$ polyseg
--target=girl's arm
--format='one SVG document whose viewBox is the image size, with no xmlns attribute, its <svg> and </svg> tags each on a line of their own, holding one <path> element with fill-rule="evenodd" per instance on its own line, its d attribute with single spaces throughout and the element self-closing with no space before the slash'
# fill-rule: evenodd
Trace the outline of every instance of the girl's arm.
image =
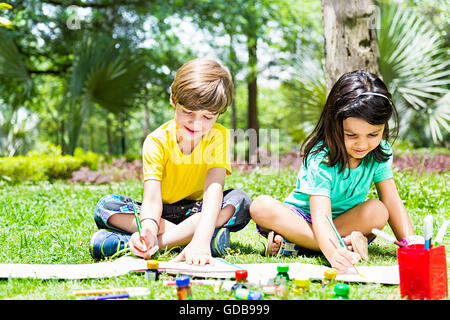
<svg viewBox="0 0 450 320">
<path fill-rule="evenodd" d="M 224 186 L 226 173 L 225 168 L 219 167 L 215 167 L 208 170 L 205 181 L 204 190 L 202 210 L 200 219 L 191 241 L 179 255 L 172 261 L 180 261 L 184 258 L 188 264 L 204 265 L 208 263 L 212 263 L 212 258 L 210 248 L 211 239 L 215 229 L 217 219 L 221 209 L 223 197 L 223 188 Z"/>
<path fill-rule="evenodd" d="M 162 207 L 161 182 L 157 180 L 145 180 L 144 185 L 143 200 L 139 217 L 142 222 L 142 235 L 146 244 L 148 251 L 144 248 L 137 233 L 133 234 L 130 243 L 132 252 L 147 259 L 151 257 L 158 249 L 158 248 L 155 244 L 158 233 L 161 215 L 162 215 Z"/>
<path fill-rule="evenodd" d="M 312 223 L 312 227 L 315 237 L 322 252 L 330 263 L 332 267 L 339 271 L 346 271 L 351 268 L 353 263 L 356 263 L 358 259 L 358 255 L 342 247 L 341 246 L 337 237 L 328 221 L 327 216 L 332 217 L 331 212 L 331 205 L 330 198 L 325 196 L 309 195 L 310 204 L 310 208 Z"/>
<path fill-rule="evenodd" d="M 388 222 L 394 233 L 396 237 L 399 242 L 403 238 L 414 235 L 414 232 L 408 215 L 400 197 L 396 186 L 393 178 L 392 178 L 375 183 L 379 198 L 383 203 L 387 209 L 389 213 L 389 218 Z"/>
</svg>

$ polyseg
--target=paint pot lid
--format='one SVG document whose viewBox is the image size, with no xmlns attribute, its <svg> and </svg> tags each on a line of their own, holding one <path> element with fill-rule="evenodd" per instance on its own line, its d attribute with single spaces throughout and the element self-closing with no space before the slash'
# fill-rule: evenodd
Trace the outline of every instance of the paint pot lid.
<svg viewBox="0 0 450 320">
<path fill-rule="evenodd" d="M 294 282 L 297 287 L 308 287 L 309 285 L 309 278 L 305 277 L 306 278 L 294 278 Z"/>
<path fill-rule="evenodd" d="M 190 277 L 187 275 L 180 275 L 175 278 L 176 284 L 176 285 L 181 287 L 184 286 L 188 286 L 190 283 Z"/>
<path fill-rule="evenodd" d="M 262 294 L 260 292 L 256 291 L 250 291 L 248 295 L 248 300 L 261 300 L 262 296 Z"/>
<path fill-rule="evenodd" d="M 159 264 L 158 260 L 148 260 L 147 263 L 147 269 L 158 269 L 159 265 Z"/>
<path fill-rule="evenodd" d="M 248 276 L 248 274 L 247 270 L 243 270 L 244 269 L 240 270 L 236 270 L 235 273 L 235 279 L 238 280 L 246 280 Z"/>
<path fill-rule="evenodd" d="M 288 272 L 289 270 L 289 266 L 287 265 L 283 265 L 281 266 L 277 266 L 277 271 L 280 272 Z"/>
<path fill-rule="evenodd" d="M 349 292 L 350 289 L 348 285 L 343 283 L 339 283 L 334 286 L 334 291 L 336 295 L 342 296 L 346 296 L 350 293 Z"/>
<path fill-rule="evenodd" d="M 326 269 L 324 273 L 324 277 L 327 279 L 335 279 L 337 274 L 337 270 L 332 268 L 327 268 L 329 269 Z"/>
</svg>

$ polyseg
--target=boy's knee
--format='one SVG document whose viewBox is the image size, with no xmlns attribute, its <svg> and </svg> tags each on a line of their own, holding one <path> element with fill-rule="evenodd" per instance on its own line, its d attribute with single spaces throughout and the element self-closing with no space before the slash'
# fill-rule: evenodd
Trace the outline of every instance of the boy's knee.
<svg viewBox="0 0 450 320">
<path fill-rule="evenodd" d="M 226 224 L 230 231 L 235 232 L 243 228 L 247 225 L 251 218 L 249 212 L 251 200 L 247 193 L 241 190 L 237 189 L 230 189 L 225 191 L 223 201 L 224 207 L 232 206 L 234 212 L 227 212 L 226 216 L 230 215 L 234 216 Z"/>
<path fill-rule="evenodd" d="M 273 198 L 267 195 L 261 195 L 256 198 L 253 201 L 250 207 L 250 214 L 253 218 L 262 216 L 270 210 L 267 210 L 271 207 L 271 203 L 273 199 Z"/>
</svg>

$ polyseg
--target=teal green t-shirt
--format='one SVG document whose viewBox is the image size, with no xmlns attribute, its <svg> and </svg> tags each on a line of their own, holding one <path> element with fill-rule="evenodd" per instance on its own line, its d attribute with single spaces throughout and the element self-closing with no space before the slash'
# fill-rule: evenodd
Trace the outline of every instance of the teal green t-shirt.
<svg viewBox="0 0 450 320">
<path fill-rule="evenodd" d="M 371 153 L 366 156 L 359 166 L 353 169 L 346 168 L 341 172 L 339 172 L 340 166 L 329 167 L 325 162 L 327 161 L 326 155 L 328 151 L 326 148 L 317 154 L 310 155 L 307 160 L 307 166 L 302 166 L 297 176 L 296 185 L 294 189 L 285 200 L 285 202 L 295 206 L 310 215 L 309 195 L 318 195 L 330 197 L 332 214 L 333 219 L 365 200 L 372 185 L 373 184 L 393 177 L 392 166 L 392 150 L 389 144 L 383 140 L 381 145 L 386 153 L 390 155 L 389 160 L 382 162 L 378 162 L 373 158 Z"/>
</svg>

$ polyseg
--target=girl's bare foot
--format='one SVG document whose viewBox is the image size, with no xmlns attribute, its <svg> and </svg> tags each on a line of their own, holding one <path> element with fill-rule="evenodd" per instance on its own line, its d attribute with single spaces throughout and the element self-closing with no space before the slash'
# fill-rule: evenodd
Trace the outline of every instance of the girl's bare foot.
<svg viewBox="0 0 450 320">
<path fill-rule="evenodd" d="M 283 241 L 283 237 L 281 235 L 277 234 L 273 231 L 270 231 L 268 235 L 267 240 L 267 244 L 265 254 L 265 256 L 273 256 L 277 255 L 280 249 L 281 245 Z"/>
</svg>

